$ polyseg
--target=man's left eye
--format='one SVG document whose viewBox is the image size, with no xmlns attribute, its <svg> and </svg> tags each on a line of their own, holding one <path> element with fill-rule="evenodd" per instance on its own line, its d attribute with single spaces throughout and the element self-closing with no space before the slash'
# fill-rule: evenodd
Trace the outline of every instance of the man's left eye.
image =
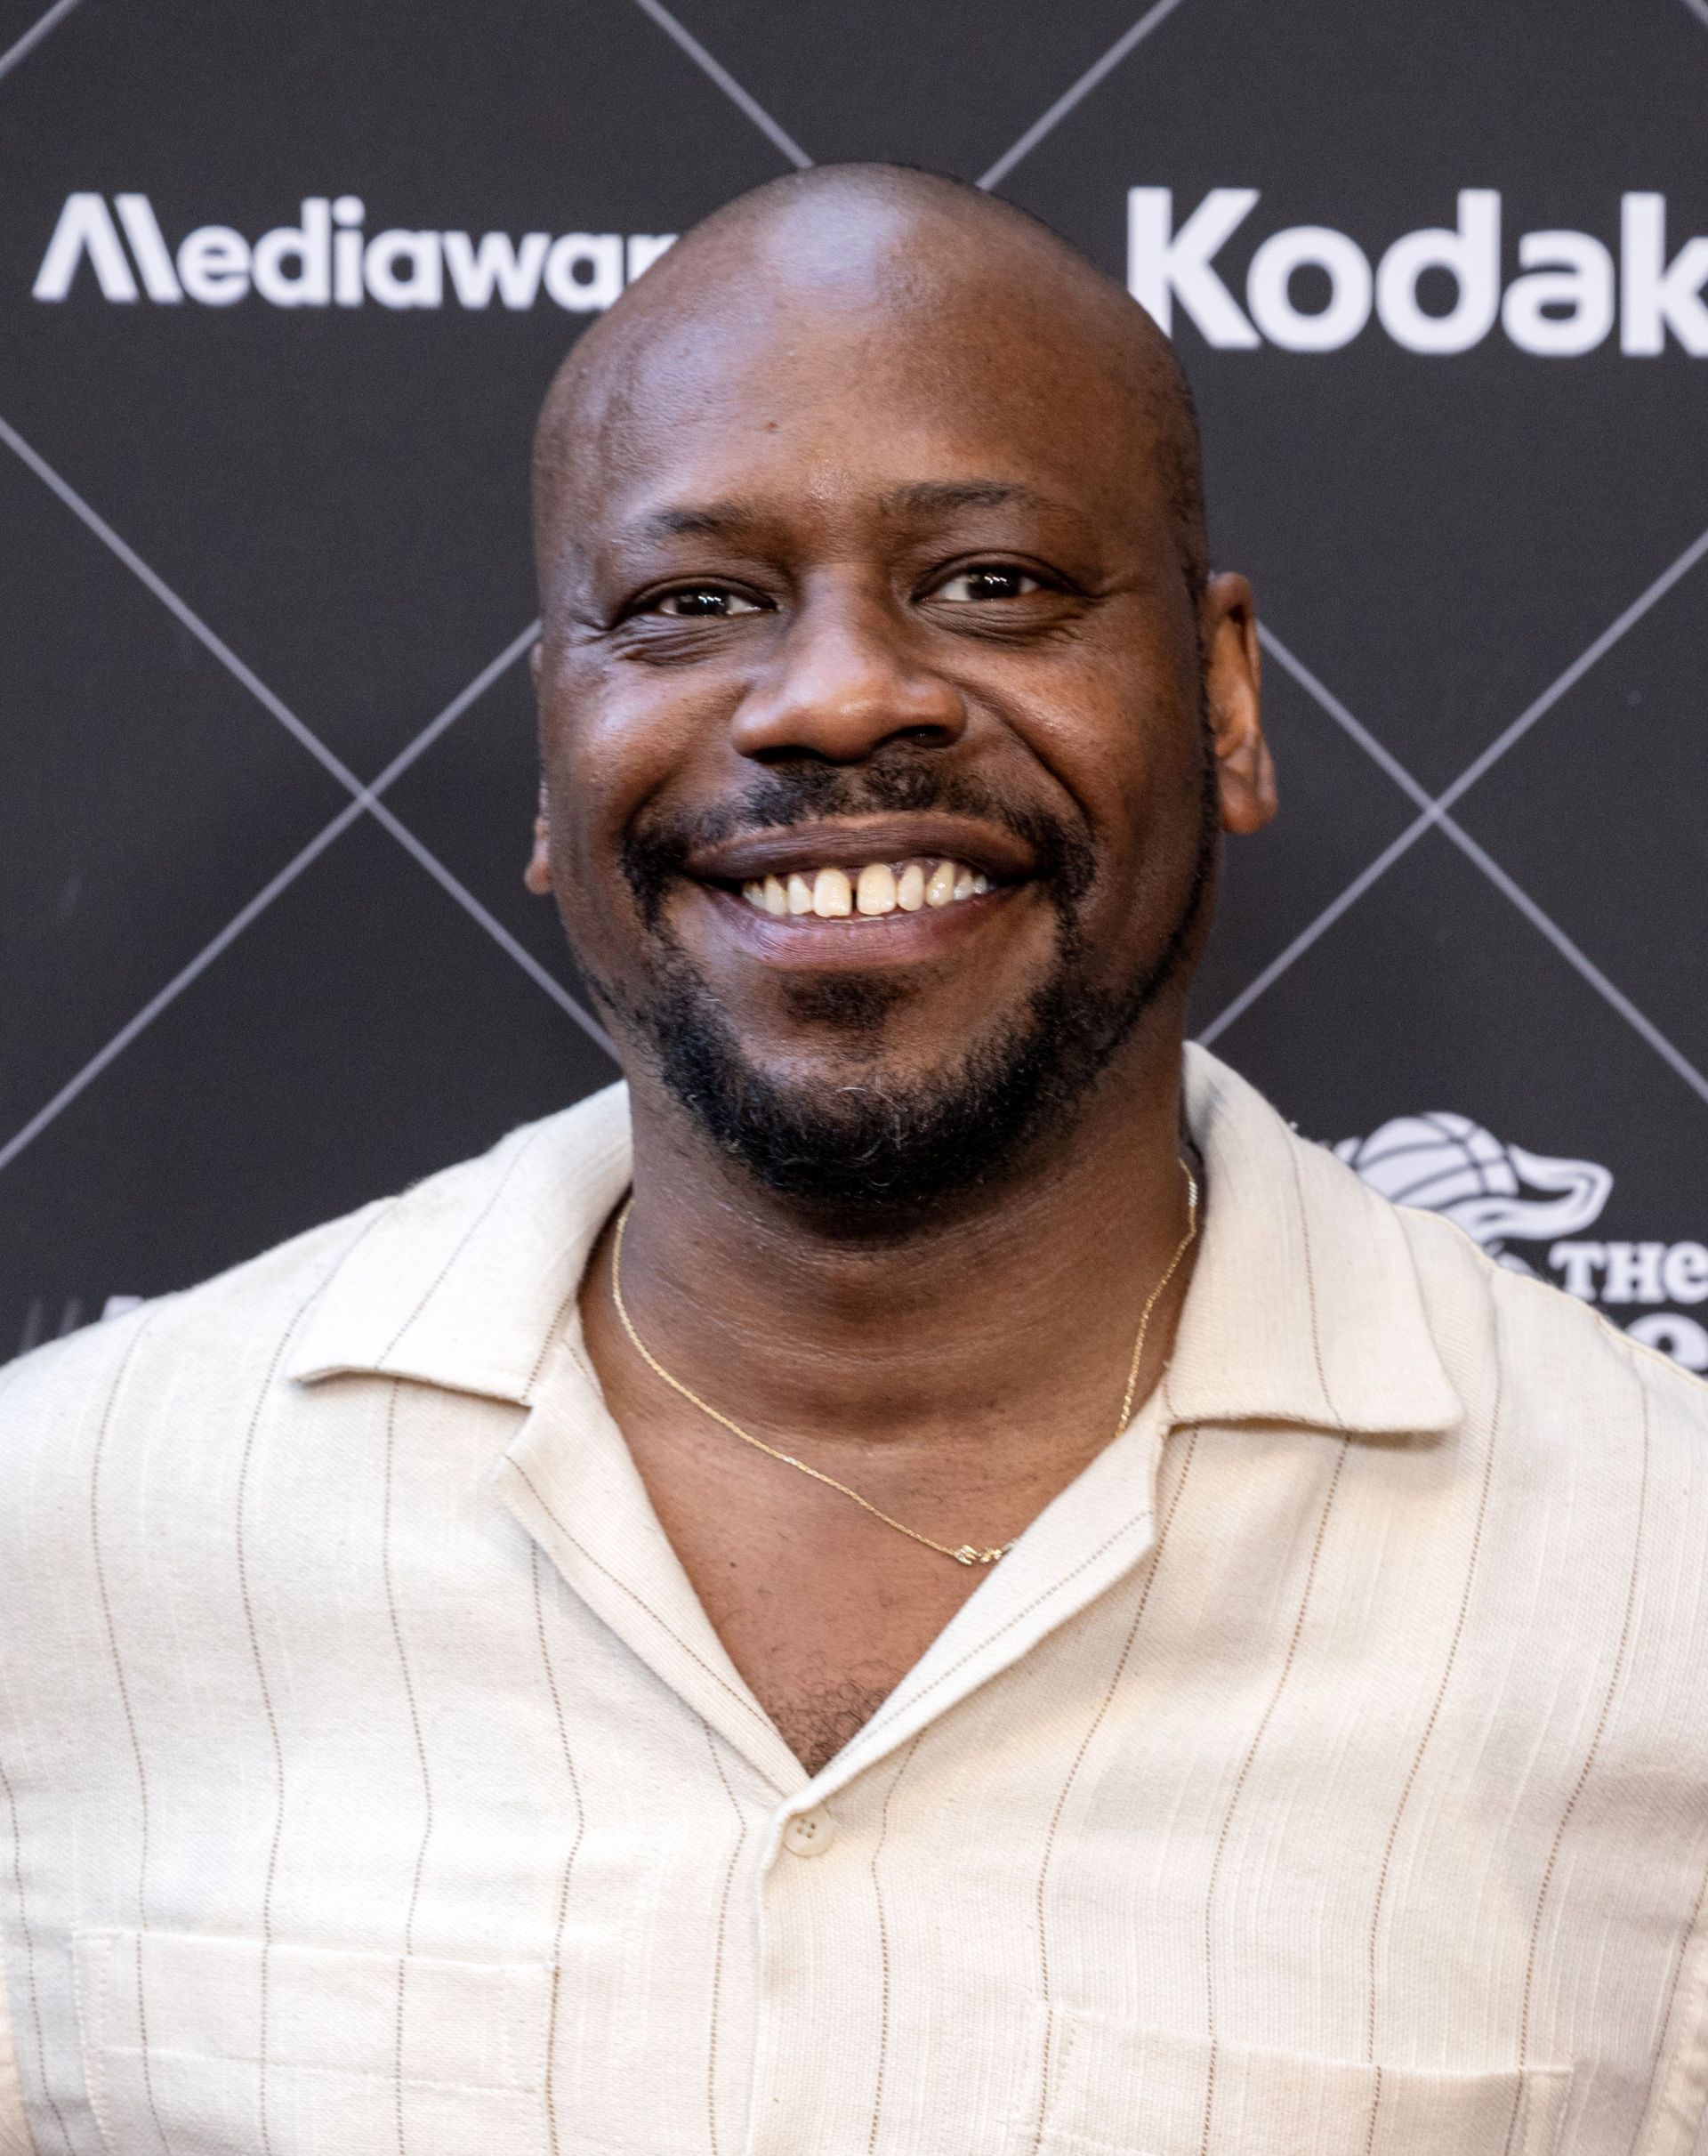
<svg viewBox="0 0 1708 2156">
<path fill-rule="evenodd" d="M 937 587 L 932 596 L 955 602 L 995 601 L 1026 596 L 1043 589 L 1041 579 L 1015 567 L 987 566 L 961 571 Z"/>
</svg>

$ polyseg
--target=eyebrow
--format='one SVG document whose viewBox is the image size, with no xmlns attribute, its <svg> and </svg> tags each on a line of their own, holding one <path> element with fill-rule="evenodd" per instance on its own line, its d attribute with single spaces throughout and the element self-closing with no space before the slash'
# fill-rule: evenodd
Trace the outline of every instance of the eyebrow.
<svg viewBox="0 0 1708 2156">
<path fill-rule="evenodd" d="M 624 529 L 620 535 L 622 540 L 643 543 L 677 537 L 723 538 L 751 528 L 754 520 L 753 511 L 736 501 L 723 501 L 703 505 L 677 505 L 649 513 Z"/>
<path fill-rule="evenodd" d="M 1061 506 L 1049 497 L 1021 482 L 986 479 L 919 481 L 897 489 L 885 497 L 882 507 L 888 515 L 949 515 L 963 510 L 1011 507 L 1046 510 Z M 665 506 L 643 515 L 619 533 L 621 543 L 643 545 L 676 538 L 727 540 L 751 534 L 761 514 L 753 505 L 729 499 L 704 504 L 680 504 Z"/>
<path fill-rule="evenodd" d="M 1051 498 L 1022 482 L 991 480 L 922 481 L 898 489 L 886 498 L 886 510 L 943 515 L 964 509 L 1014 507 L 1045 509 L 1056 506 Z"/>
</svg>

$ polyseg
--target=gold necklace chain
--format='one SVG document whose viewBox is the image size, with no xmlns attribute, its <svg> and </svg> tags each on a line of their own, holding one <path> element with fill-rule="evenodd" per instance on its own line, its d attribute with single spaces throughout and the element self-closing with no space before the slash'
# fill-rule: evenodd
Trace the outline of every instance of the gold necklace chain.
<svg viewBox="0 0 1708 2156">
<path fill-rule="evenodd" d="M 758 1438 L 702 1398 L 665 1368 L 642 1340 L 631 1318 L 622 1290 L 621 1257 L 624 1239 L 634 1200 L 631 1193 L 618 1217 L 612 1246 L 611 1280 L 614 1305 L 630 1343 L 654 1375 L 697 1409 L 747 1445 L 843 1495 L 876 1519 L 919 1545 L 966 1566 L 995 1564 L 1013 1546 L 1012 1542 L 993 1547 L 967 1543 L 950 1547 L 893 1518 L 858 1491 L 827 1474 Z M 1171 1259 L 1144 1304 L 1129 1365 L 1121 1408 L 1114 1435 L 1120 1436 L 1130 1418 L 1150 1322 L 1156 1305 L 1177 1272 L 1197 1233 L 1199 1186 L 1189 1167 L 1180 1162 L 1188 1188 L 1188 1226 Z"/>
</svg>

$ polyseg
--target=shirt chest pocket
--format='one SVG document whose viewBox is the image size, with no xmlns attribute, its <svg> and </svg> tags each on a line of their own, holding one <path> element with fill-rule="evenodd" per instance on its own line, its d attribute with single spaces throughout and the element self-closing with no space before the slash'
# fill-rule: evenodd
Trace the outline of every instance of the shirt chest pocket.
<svg viewBox="0 0 1708 2156">
<path fill-rule="evenodd" d="M 1553 2156 L 1561 2129 L 1571 2076 L 1566 2069 L 1444 2073 L 1323 2059 L 1140 2029 L 1101 2016 L 1075 2015 L 1035 2008 L 1028 2055 L 1047 2062 L 1045 2102 L 1017 2123 L 1010 2143 L 1012 2156 Z"/>
<path fill-rule="evenodd" d="M 405 2156 L 542 2156 L 547 2147 L 552 1973 L 546 1964 L 487 1964 L 262 1942 L 255 1938 L 116 1932 L 80 1934 L 75 1942 L 85 2071 L 92 2106 L 108 2149 L 119 2156 L 164 2145 L 176 2155 L 366 2156 L 388 2149 Z"/>
</svg>

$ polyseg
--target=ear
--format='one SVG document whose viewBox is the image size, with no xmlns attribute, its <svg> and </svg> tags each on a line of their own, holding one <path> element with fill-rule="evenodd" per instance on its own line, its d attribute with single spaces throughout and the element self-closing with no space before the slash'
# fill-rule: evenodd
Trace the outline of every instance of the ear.
<svg viewBox="0 0 1708 2156">
<path fill-rule="evenodd" d="M 552 889 L 550 857 L 549 805 L 545 782 L 542 776 L 539 787 L 536 814 L 534 824 L 532 850 L 524 874 L 524 883 L 528 891 L 537 896 L 548 896 Z M 537 665 L 537 646 L 535 659 Z"/>
<path fill-rule="evenodd" d="M 1253 597 L 1245 577 L 1225 572 L 1211 576 L 1199 610 L 1205 695 L 1217 761 L 1222 829 L 1231 834 L 1248 835 L 1262 829 L 1276 814 L 1278 804 L 1276 773 L 1261 724 L 1261 657 Z"/>
</svg>

